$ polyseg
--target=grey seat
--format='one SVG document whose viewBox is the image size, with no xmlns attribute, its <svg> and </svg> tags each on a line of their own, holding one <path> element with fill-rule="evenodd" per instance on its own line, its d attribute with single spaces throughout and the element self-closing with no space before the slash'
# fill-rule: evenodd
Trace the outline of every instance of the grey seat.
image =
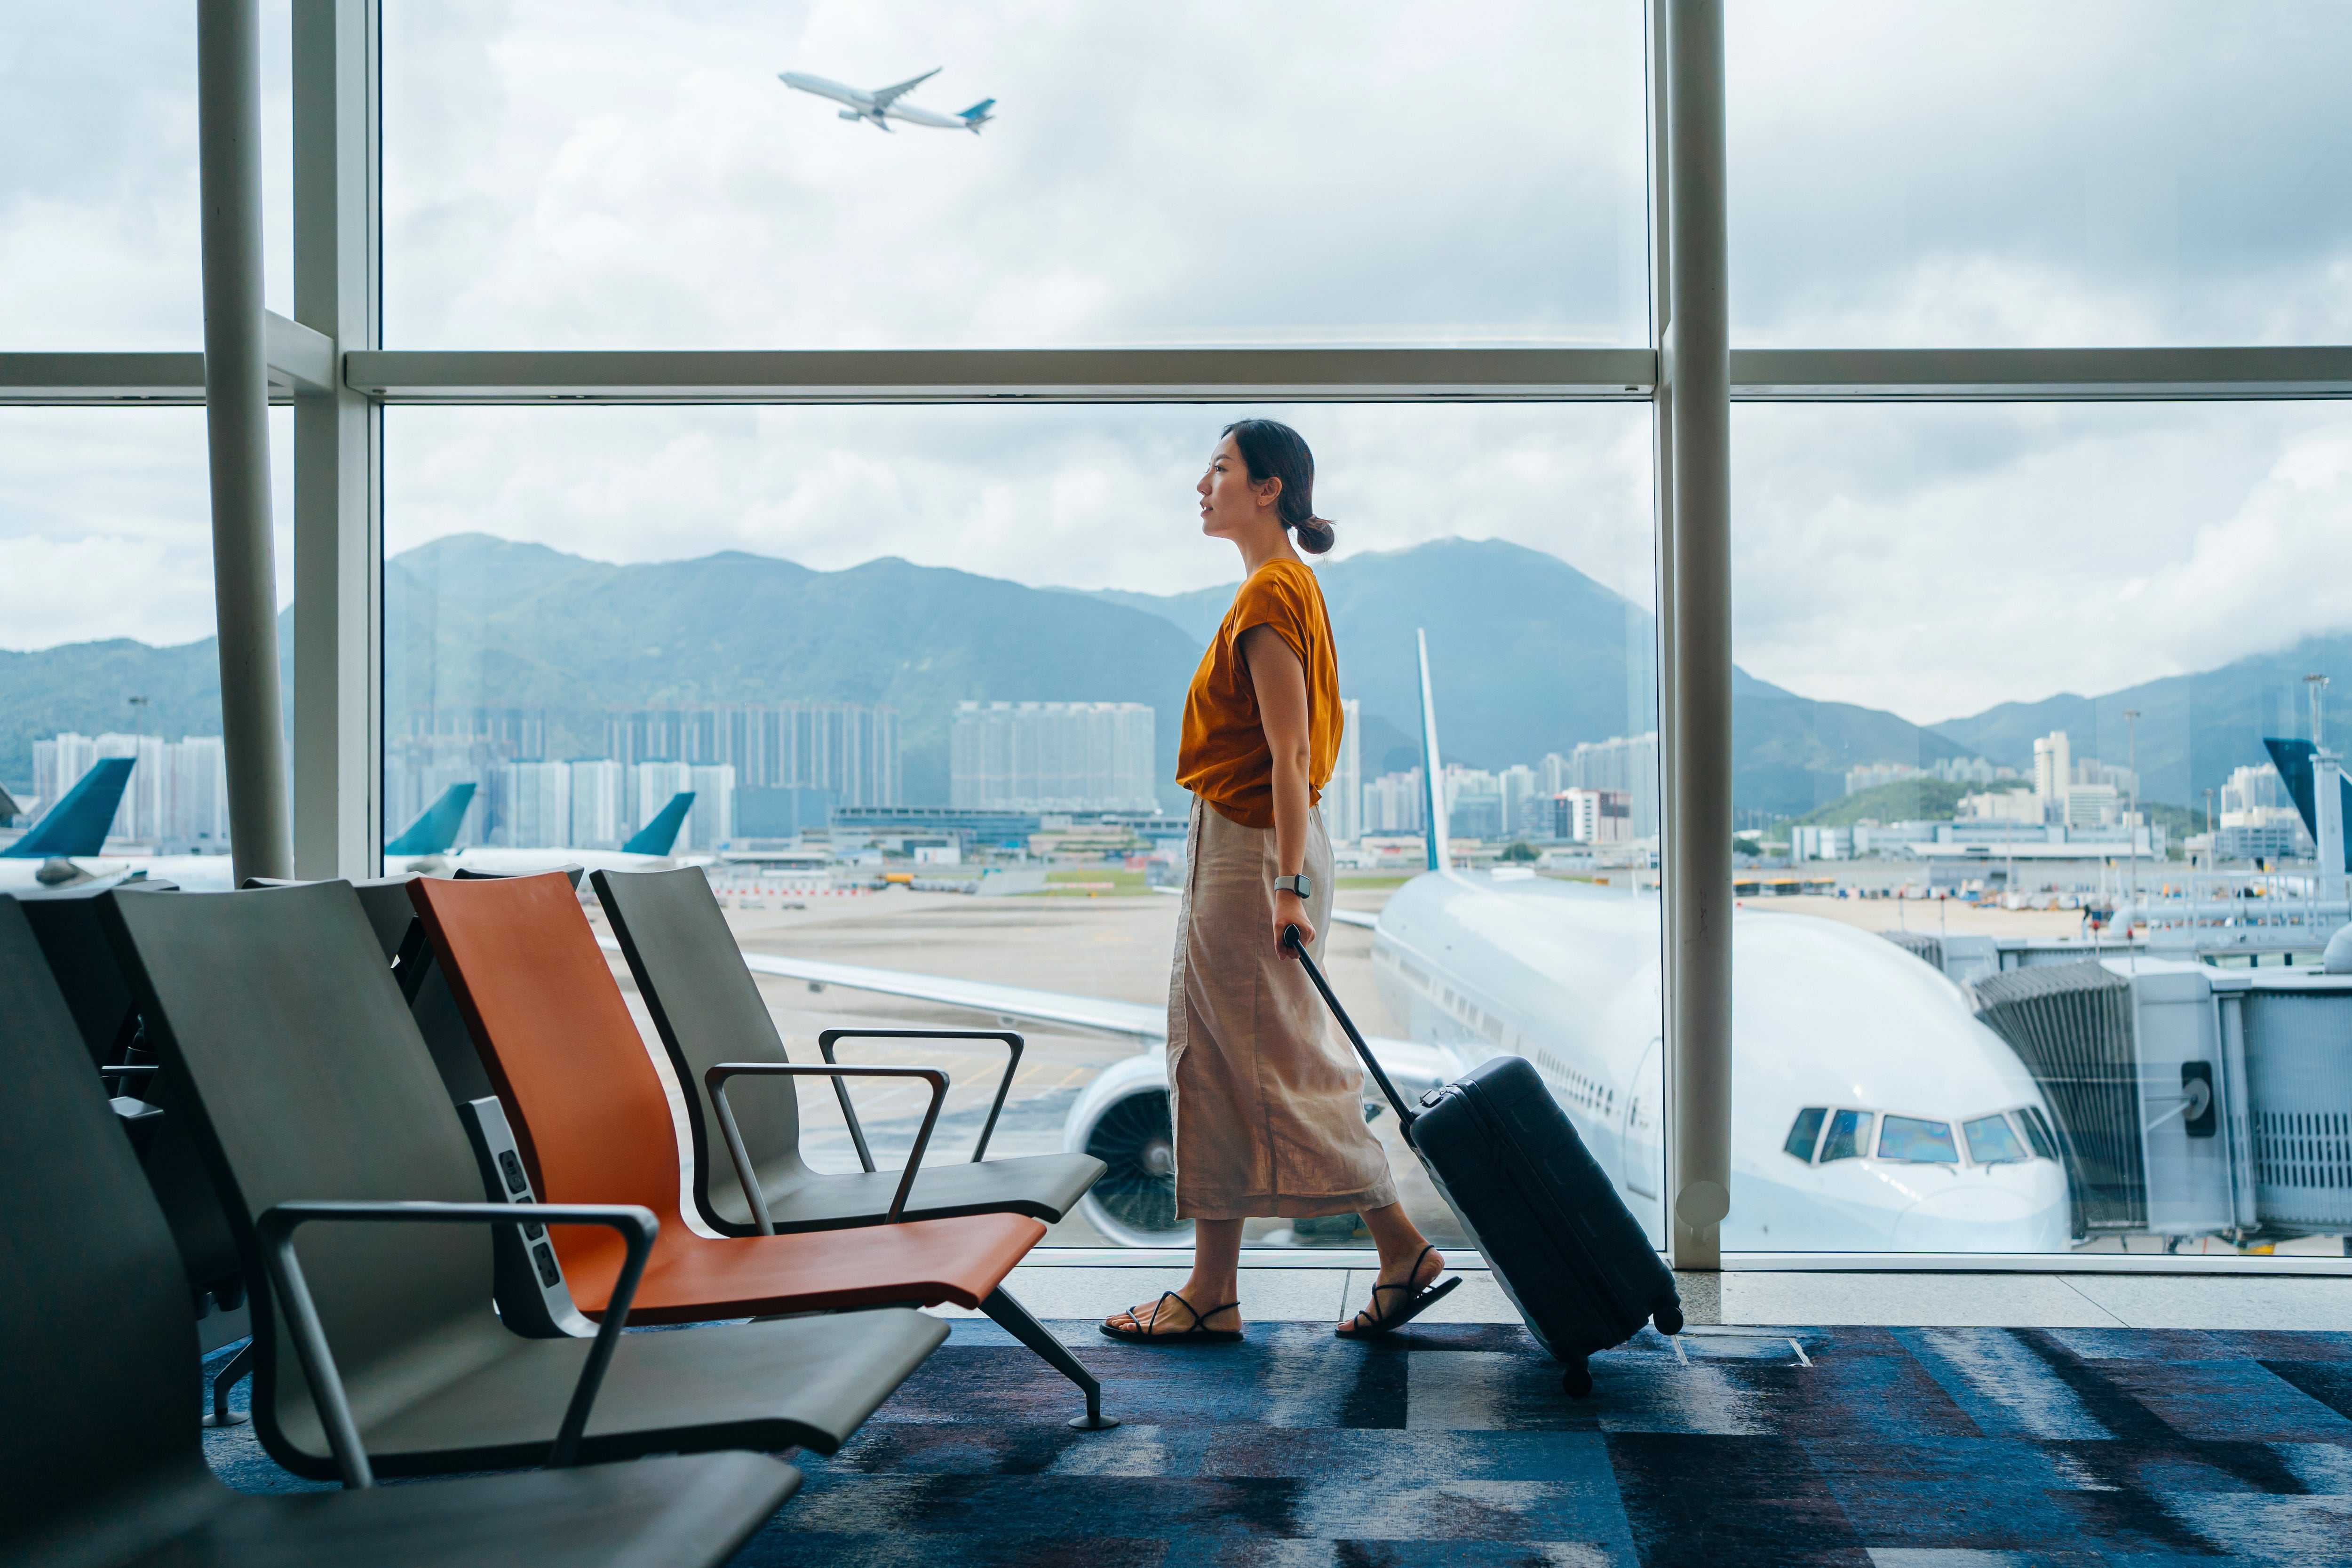
<svg viewBox="0 0 2352 1568">
<path fill-rule="evenodd" d="M 705 1074 L 721 1062 L 782 1063 L 786 1052 L 705 875 L 696 868 L 650 872 L 593 872 L 591 879 L 682 1087 L 692 1103 L 693 1193 L 701 1218 L 722 1235 L 749 1236 L 759 1230 L 709 1096 Z M 811 1170 L 800 1156 L 796 1093 L 788 1082 L 770 1086 L 737 1078 L 727 1097 L 774 1229 L 783 1233 L 883 1224 L 900 1178 L 894 1171 L 825 1174 Z M 1008 1211 L 1057 1222 L 1108 1169 L 1103 1162 L 1081 1152 L 984 1159 L 986 1131 L 970 1162 L 928 1163 L 917 1174 L 905 1212 L 909 1220 Z M 982 1032 L 925 1031 L 924 1038 Z"/>
<path fill-rule="evenodd" d="M 265 1279 L 257 1226 L 272 1206 L 296 1200 L 481 1202 L 480 1170 L 353 888 L 332 882 L 246 892 L 108 899 L 100 910 L 155 1042 L 193 1089 L 194 1137 L 230 1218 L 249 1280 Z M 492 1315 L 492 1247 L 487 1228 L 320 1225 L 302 1232 L 301 1257 L 369 1458 L 384 1475 L 507 1468 L 544 1460 L 592 1341 L 520 1338 Z M 831 1317 L 624 1337 L 614 1355 L 580 1449 L 586 1460 L 732 1447 L 835 1449 L 945 1336 L 945 1325 L 909 1310 L 891 1309 Z M 338 1473 L 276 1291 L 251 1291 L 256 1354 L 254 1425 L 269 1454 L 296 1473 L 325 1479 Z"/>
<path fill-rule="evenodd" d="M 798 1472 L 761 1455 L 734 1453 L 481 1478 L 394 1489 L 266 1497 L 233 1493 L 205 1465 L 195 1401 L 197 1346 L 173 1242 L 91 1073 L 71 1016 L 16 901 L 0 897 L 0 1054 L 10 1065 L 9 1093 L 0 1097 L 0 1189 L 7 1194 L 0 1245 L 11 1278 L 41 1285 L 16 1299 L 11 1319 L 12 1369 L 0 1411 L 0 1465 L 8 1500 L 0 1511 L 0 1559 L 23 1568 L 166 1563 L 244 1568 L 322 1563 L 641 1565 L 720 1563 L 799 1486 Z"/>
</svg>

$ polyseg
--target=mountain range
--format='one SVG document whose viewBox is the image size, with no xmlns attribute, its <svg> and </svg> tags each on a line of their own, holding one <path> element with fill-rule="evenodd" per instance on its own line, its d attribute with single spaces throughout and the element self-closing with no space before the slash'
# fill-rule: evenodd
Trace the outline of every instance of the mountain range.
<svg viewBox="0 0 2352 1568">
<path fill-rule="evenodd" d="M 446 537 L 388 560 L 384 575 L 387 731 L 415 709 L 524 704 L 547 710 L 550 755 L 601 755 L 608 707 L 793 700 L 892 704 L 899 710 L 903 778 L 910 802 L 945 802 L 949 724 L 960 700 L 1129 700 L 1154 707 L 1163 805 L 1182 805 L 1171 781 L 1181 696 L 1232 595 L 1232 584 L 1171 595 L 1043 588 L 886 557 L 835 573 L 738 552 L 680 562 L 615 565 L 478 534 Z M 1342 692 L 1362 701 L 1365 776 L 1417 765 L 1419 707 L 1413 630 L 1426 630 L 1446 758 L 1492 769 L 1655 727 L 1654 636 L 1650 613 L 1553 556 L 1504 542 L 1454 539 L 1318 563 L 1340 651 Z M 2335 637 L 2094 698 L 2062 696 L 1922 727 L 1885 710 L 1813 700 L 1735 669 L 1735 802 L 1748 823 L 1803 813 L 1844 795 L 1844 770 L 1862 763 L 1977 756 L 2030 773 L 2033 737 L 2067 728 L 2075 755 L 2125 761 L 2123 709 L 2140 710 L 2137 754 L 2147 796 L 2183 804 L 2241 763 L 2262 762 L 2262 733 L 2300 733 L 2301 675 L 2321 669 L 2352 680 L 2352 638 Z M 118 639 L 0 655 L 0 782 L 29 781 L 31 740 L 58 731 L 218 733 L 216 661 L 210 639 L 165 648 Z M 281 655 L 290 649 L 290 614 L 281 617 Z"/>
</svg>

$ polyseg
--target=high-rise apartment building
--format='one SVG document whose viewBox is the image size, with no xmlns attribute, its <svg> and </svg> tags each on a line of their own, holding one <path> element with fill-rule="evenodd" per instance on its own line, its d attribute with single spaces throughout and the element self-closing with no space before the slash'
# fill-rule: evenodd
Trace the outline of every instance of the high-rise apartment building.
<svg viewBox="0 0 2352 1568">
<path fill-rule="evenodd" d="M 608 758 L 575 760 L 563 765 L 568 769 L 571 818 L 567 846 L 587 848 L 616 849 L 628 836 L 624 773 L 621 763 Z"/>
<path fill-rule="evenodd" d="M 1580 742 L 1568 759 L 1566 787 L 1616 791 L 1630 797 L 1632 837 L 1646 838 L 1658 834 L 1659 784 L 1657 734 L 1652 731 L 1637 736 L 1617 737 L 1598 742 Z"/>
<path fill-rule="evenodd" d="M 45 814 L 102 758 L 130 757 L 134 764 L 108 834 L 110 838 L 143 843 L 164 852 L 224 848 L 228 843 L 225 759 L 221 737 L 191 736 L 172 743 L 160 736 L 114 733 L 90 737 L 68 731 L 33 742 L 35 818 Z"/>
<path fill-rule="evenodd" d="M 1093 811 L 1151 812 L 1157 809 L 1154 710 L 1140 703 L 965 702 L 959 704 L 950 732 L 950 804 L 953 808 L 1046 812 Z"/>
<path fill-rule="evenodd" d="M 504 845 L 522 847 L 567 847 L 572 844 L 572 767 L 566 763 L 538 761 L 509 763 L 504 768 L 504 812 L 498 840 Z"/>
<path fill-rule="evenodd" d="M 671 761 L 640 762 L 628 771 L 629 829 L 632 834 L 650 824 L 678 793 L 693 789 L 693 766 L 687 763 Z M 691 822 L 687 823 L 674 847 L 679 848 L 690 847 Z"/>
<path fill-rule="evenodd" d="M 1323 794 L 1323 815 L 1327 833 L 1335 843 L 1351 843 L 1363 833 L 1363 785 L 1360 763 L 1361 704 L 1358 700 L 1342 700 L 1343 728 L 1338 759 L 1332 779 Z"/>
<path fill-rule="evenodd" d="M 689 769 L 690 786 L 696 794 L 686 832 L 681 836 L 680 847 L 707 851 L 719 848 L 735 837 L 737 779 L 736 768 L 731 763 L 697 764 Z"/>
<path fill-rule="evenodd" d="M 885 705 L 794 703 L 727 704 L 614 710 L 607 716 L 607 753 L 625 769 L 648 760 L 733 767 L 737 790 L 813 789 L 830 791 L 845 805 L 889 806 L 903 805 L 898 711 Z"/>
<path fill-rule="evenodd" d="M 1423 831 L 1423 788 L 1421 770 L 1417 769 L 1387 774 L 1365 784 L 1362 790 L 1361 834 L 1370 835 L 1416 834 Z"/>
</svg>

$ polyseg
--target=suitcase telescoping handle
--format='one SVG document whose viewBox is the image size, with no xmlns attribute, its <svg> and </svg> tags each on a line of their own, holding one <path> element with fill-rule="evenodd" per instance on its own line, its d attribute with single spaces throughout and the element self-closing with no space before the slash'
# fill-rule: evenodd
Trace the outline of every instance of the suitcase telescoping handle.
<svg viewBox="0 0 2352 1568">
<path fill-rule="evenodd" d="M 1329 1008 L 1400 1119 L 1401 1129 L 1409 1130 L 1417 1118 L 1394 1086 L 1301 942 L 1298 929 L 1294 923 L 1284 928 L 1283 944 L 1297 959 Z"/>
</svg>

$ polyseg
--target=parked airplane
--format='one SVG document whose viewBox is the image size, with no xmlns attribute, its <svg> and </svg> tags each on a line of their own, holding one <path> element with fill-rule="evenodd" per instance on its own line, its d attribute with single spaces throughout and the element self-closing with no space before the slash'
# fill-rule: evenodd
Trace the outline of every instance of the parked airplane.
<svg viewBox="0 0 2352 1568">
<path fill-rule="evenodd" d="M 1741 910 L 1733 918 L 1736 1014 L 1732 1205 L 1722 1241 L 1731 1250 L 2064 1251 L 2071 1232 L 2068 1191 L 2047 1103 L 2013 1049 L 1975 1018 L 1959 990 L 1937 971 L 1884 939 L 1827 920 Z M 1375 976 L 1389 1011 L 1412 1037 L 1370 1043 L 1409 1097 L 1498 1053 L 1531 1060 L 1653 1237 L 1663 1241 L 1662 936 L 1656 894 L 1540 878 L 1525 869 L 1455 870 L 1439 801 L 1426 800 L 1428 870 L 1394 893 L 1377 917 L 1341 911 L 1338 921 L 1373 929 Z M 810 960 L 746 954 L 754 972 L 968 1008 L 985 1015 L 1128 1034 L 1147 1048 L 1096 1077 L 1065 1121 L 1065 1147 L 1094 1152 L 1113 1167 L 1082 1205 L 1091 1225 L 1122 1245 L 1166 1245 L 1184 1237 L 1174 1217 L 1162 1008 Z M 1442 779 L 1424 640 L 1422 648 L 1424 781 Z"/>
<path fill-rule="evenodd" d="M 398 841 L 386 847 L 387 870 L 404 869 L 443 875 L 460 869 L 496 875 L 527 875 L 575 865 L 587 869 L 635 870 L 664 869 L 681 865 L 708 863 L 713 856 L 673 856 L 672 851 L 695 799 L 695 791 L 677 792 L 650 822 L 615 851 L 569 847 L 515 847 L 472 846 L 452 850 L 446 847 L 455 827 L 425 858 L 398 868 L 390 863 Z M 458 805 L 455 816 L 463 817 L 464 805 Z"/>
<path fill-rule="evenodd" d="M 929 128 L 969 131 L 975 133 L 994 117 L 990 112 L 996 100 L 989 98 L 956 114 L 945 114 L 901 102 L 905 95 L 944 68 L 937 68 L 912 79 L 872 91 L 864 91 L 822 78 L 797 72 L 780 72 L 779 79 L 789 88 L 819 96 L 849 106 L 839 112 L 840 120 L 866 121 L 887 132 L 892 120 Z"/>
<path fill-rule="evenodd" d="M 234 862 L 229 855 L 105 856 L 100 852 L 133 764 L 133 758 L 109 758 L 97 763 L 25 837 L 0 853 L 0 889 L 80 884 L 92 880 L 143 879 L 172 883 L 186 890 L 226 891 L 233 888 Z M 431 854 L 446 849 L 456 836 L 476 786 L 467 783 L 451 786 L 387 847 L 387 853 Z M 26 860 L 38 860 L 37 870 L 19 870 Z"/>
</svg>

